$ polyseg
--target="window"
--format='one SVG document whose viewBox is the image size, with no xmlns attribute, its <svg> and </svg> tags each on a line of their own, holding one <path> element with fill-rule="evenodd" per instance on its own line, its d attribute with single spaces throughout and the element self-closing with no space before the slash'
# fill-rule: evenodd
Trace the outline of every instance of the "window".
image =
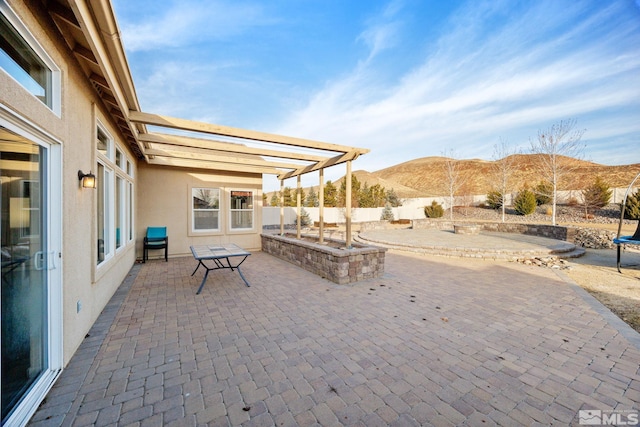
<svg viewBox="0 0 640 427">
<path fill-rule="evenodd" d="M 127 207 L 128 207 L 127 211 L 127 215 L 126 222 L 128 226 L 128 235 L 127 242 L 132 241 L 134 237 L 133 234 L 133 219 L 134 215 L 133 194 L 133 183 L 129 181 L 127 184 L 127 196 L 128 202 Z"/>
<path fill-rule="evenodd" d="M 116 161 L 115 159 L 116 164 L 119 168 L 124 170 L 125 168 L 124 155 L 122 151 L 118 149 L 116 149 Z"/>
<path fill-rule="evenodd" d="M 38 43 L 9 7 L 5 0 L 0 0 L 0 67 L 12 77 L 28 91 L 58 115 L 60 114 L 60 71 Z"/>
<path fill-rule="evenodd" d="M 134 236 L 133 227 L 133 184 L 131 176 L 126 173 L 133 169 L 123 150 L 116 146 L 115 142 L 102 126 L 98 124 L 96 146 L 98 154 L 97 171 L 96 177 L 98 194 L 97 213 L 97 264 L 99 265 L 114 256 L 117 251 L 133 241 Z M 128 165 L 127 172 L 120 167 Z"/>
<path fill-rule="evenodd" d="M 192 188 L 192 225 L 193 231 L 218 231 L 220 228 L 219 223 L 220 195 L 220 190 L 216 188 Z"/>
<path fill-rule="evenodd" d="M 105 131 L 98 127 L 97 132 L 97 149 L 99 153 L 107 159 L 111 160 L 112 142 L 110 138 Z"/>
<path fill-rule="evenodd" d="M 231 229 L 253 229 L 253 191 L 244 191 L 232 190 L 230 193 L 230 201 Z"/>
<path fill-rule="evenodd" d="M 97 239 L 97 264 L 100 264 L 111 255 L 112 251 L 111 247 L 110 232 L 112 228 L 111 223 L 111 219 L 109 206 L 113 206 L 110 202 L 110 196 L 112 185 L 110 185 L 112 173 L 103 163 L 98 162 L 97 167 L 96 181 L 97 185 Z"/>
<path fill-rule="evenodd" d="M 126 203 L 124 188 L 124 179 L 119 176 L 116 177 L 115 196 L 115 232 L 116 230 L 115 243 L 116 249 L 121 248 L 125 235 L 122 234 L 125 223 L 125 211 L 124 207 Z"/>
</svg>

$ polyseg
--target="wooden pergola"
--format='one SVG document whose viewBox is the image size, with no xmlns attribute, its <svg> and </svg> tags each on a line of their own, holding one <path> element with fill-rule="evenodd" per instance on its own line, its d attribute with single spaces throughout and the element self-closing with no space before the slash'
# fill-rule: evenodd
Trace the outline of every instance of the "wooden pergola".
<svg viewBox="0 0 640 427">
<path fill-rule="evenodd" d="M 243 129 L 140 112 L 129 109 L 127 118 L 136 128 L 138 147 L 144 158 L 149 164 L 168 166 L 276 175 L 281 184 L 280 232 L 284 235 L 284 180 L 297 176 L 297 238 L 301 233 L 301 175 L 319 170 L 319 211 L 320 219 L 319 240 L 323 242 L 324 228 L 324 168 L 346 163 L 346 247 L 351 248 L 351 193 L 352 161 L 371 150 Z M 184 136 L 161 132 L 148 132 L 147 125 L 151 126 L 224 137 L 225 141 L 201 137 Z M 259 146 L 247 146 L 246 142 L 260 142 Z"/>
</svg>

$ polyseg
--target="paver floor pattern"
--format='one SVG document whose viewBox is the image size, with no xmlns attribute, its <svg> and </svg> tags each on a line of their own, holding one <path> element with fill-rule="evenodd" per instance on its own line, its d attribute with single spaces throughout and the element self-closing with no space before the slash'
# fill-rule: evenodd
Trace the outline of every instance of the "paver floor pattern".
<svg viewBox="0 0 640 427">
<path fill-rule="evenodd" d="M 194 267 L 192 257 L 147 263 L 141 268 L 78 392 L 71 392 L 63 376 L 32 421 L 31 425 L 160 426 L 266 426 L 357 425 L 361 426 L 494 425 L 577 425 L 579 409 L 639 410 L 640 395 L 640 351 L 589 305 L 578 292 L 552 271 L 503 262 L 464 261 L 391 253 L 387 253 L 385 277 L 341 287 L 264 253 L 255 252 L 243 270 L 252 287 L 246 288 L 236 273 L 224 271 L 213 273 L 201 295 L 194 295 L 202 276 L 189 277 Z"/>
</svg>

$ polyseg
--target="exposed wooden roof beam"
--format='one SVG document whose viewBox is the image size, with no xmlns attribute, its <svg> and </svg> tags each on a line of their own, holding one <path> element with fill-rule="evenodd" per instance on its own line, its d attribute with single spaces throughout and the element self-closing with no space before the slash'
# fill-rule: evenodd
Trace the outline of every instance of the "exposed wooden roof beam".
<svg viewBox="0 0 640 427">
<path fill-rule="evenodd" d="M 96 65 L 99 65 L 97 60 L 95 56 L 92 51 L 78 44 L 75 44 L 77 45 L 73 48 L 73 52 L 77 55 L 85 60 L 90 62 Z"/>
<path fill-rule="evenodd" d="M 78 42 L 73 49 L 81 60 L 83 58 L 96 64 L 101 70 L 97 73 L 102 75 L 108 84 L 112 97 L 109 104 L 116 106 L 127 116 L 129 110 L 140 110 L 132 79 L 118 31 L 114 12 L 110 1 L 106 0 L 76 1 L 68 1 L 70 7 L 80 26 L 84 35 L 84 39 L 89 49 L 78 49 Z M 144 125 L 135 125 L 127 119 L 126 126 L 133 135 L 145 130 Z M 133 151 L 142 156 L 143 148 L 136 139 L 136 143 L 132 147 Z M 89 56 L 85 51 L 91 52 Z"/>
<path fill-rule="evenodd" d="M 286 152 L 282 151 L 267 149 L 248 147 L 240 144 L 181 136 L 155 133 L 138 134 L 138 140 L 144 143 L 148 143 L 167 144 L 186 147 L 194 147 L 236 153 L 256 155 L 270 157 L 316 162 L 328 159 L 322 156 L 303 153 Z"/>
<path fill-rule="evenodd" d="M 112 108 L 109 112 L 119 120 L 121 120 L 126 123 L 126 119 L 124 116 L 124 115 L 119 108 Z"/>
<path fill-rule="evenodd" d="M 79 30 L 81 30 L 81 27 L 72 11 L 64 7 L 57 2 L 53 1 L 48 3 L 47 7 L 49 12 L 65 22 Z"/>
<path fill-rule="evenodd" d="M 103 88 L 107 89 L 111 92 L 111 89 L 106 79 L 102 76 L 95 73 L 91 73 L 89 77 L 90 80 Z"/>
<path fill-rule="evenodd" d="M 275 143 L 292 146 L 345 153 L 353 151 L 357 151 L 361 154 L 369 153 L 369 150 L 310 140 L 237 128 L 182 119 L 146 113 L 130 110 L 129 115 L 129 119 L 134 122 L 171 128 L 204 133 Z"/>
<path fill-rule="evenodd" d="M 149 164 L 189 168 L 194 168 L 212 170 L 219 170 L 235 172 L 241 172 L 259 174 L 266 174 L 279 175 L 284 171 L 274 168 L 268 167 L 246 166 L 234 164 L 181 159 L 176 159 L 161 157 L 155 157 L 148 160 Z"/>
<path fill-rule="evenodd" d="M 305 166 L 290 172 L 288 172 L 278 176 L 278 180 L 282 180 L 304 174 L 349 161 L 354 160 L 361 154 L 357 151 L 353 151 L 348 153 L 342 154 L 318 163 L 311 165 Z"/>
<path fill-rule="evenodd" d="M 115 97 L 109 94 L 105 93 L 101 94 L 102 99 L 107 103 L 115 107 L 119 108 L 119 105 Z"/>
</svg>

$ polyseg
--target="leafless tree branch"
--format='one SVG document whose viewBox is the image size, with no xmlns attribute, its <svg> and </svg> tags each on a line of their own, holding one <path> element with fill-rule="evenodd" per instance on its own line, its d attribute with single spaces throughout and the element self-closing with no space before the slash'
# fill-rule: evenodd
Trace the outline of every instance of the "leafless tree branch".
<svg viewBox="0 0 640 427">
<path fill-rule="evenodd" d="M 538 136 L 536 140 L 530 140 L 531 146 L 531 152 L 538 155 L 539 169 L 542 179 L 550 184 L 552 188 L 552 225 L 556 224 L 557 191 L 563 177 L 577 167 L 577 165 L 574 159 L 581 159 L 585 145 L 580 141 L 585 131 L 584 129 L 575 129 L 577 123 L 577 119 L 568 119 L 552 125 L 549 129 L 538 132 Z"/>
</svg>

